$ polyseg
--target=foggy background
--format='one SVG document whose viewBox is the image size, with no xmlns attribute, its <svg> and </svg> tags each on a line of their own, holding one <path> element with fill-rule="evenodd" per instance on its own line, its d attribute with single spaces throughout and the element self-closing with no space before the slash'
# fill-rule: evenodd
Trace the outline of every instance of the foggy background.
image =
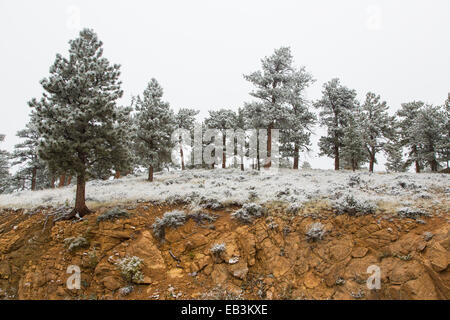
<svg viewBox="0 0 450 320">
<path fill-rule="evenodd" d="M 337 76 L 344 85 L 357 90 L 359 101 L 364 99 L 366 92 L 371 91 L 381 95 L 394 112 L 404 102 L 419 100 L 432 104 L 443 104 L 450 89 L 450 0 L 407 0 L 383 1 L 370 0 L 268 1 L 207 1 L 116 1 L 106 0 L 84 1 L 46 0 L 34 1 L 0 0 L 0 79 L 1 97 L 0 133 L 6 134 L 6 140 L 0 147 L 11 151 L 19 139 L 14 135 L 27 123 L 30 110 L 26 102 L 43 94 L 39 81 L 47 75 L 57 52 L 67 56 L 69 40 L 77 37 L 79 30 L 85 27 L 93 28 L 104 44 L 104 56 L 112 63 L 121 64 L 124 95 L 119 103 L 129 106 L 132 95 L 141 94 L 148 81 L 154 76 L 164 88 L 164 98 L 176 112 L 181 107 L 198 108 L 202 119 L 209 110 L 223 108 L 236 109 L 254 98 L 248 94 L 253 88 L 242 76 L 260 68 L 260 60 L 281 46 L 290 46 L 297 66 L 305 66 L 317 81 L 307 91 L 308 98 L 315 100 L 321 97 L 322 84 Z M 317 129 L 312 139 L 313 147 L 311 152 L 300 156 L 301 163 L 306 159 L 315 168 L 333 168 L 333 159 L 318 156 L 317 142 L 323 130 Z M 383 170 L 381 153 L 375 170 Z"/>
</svg>

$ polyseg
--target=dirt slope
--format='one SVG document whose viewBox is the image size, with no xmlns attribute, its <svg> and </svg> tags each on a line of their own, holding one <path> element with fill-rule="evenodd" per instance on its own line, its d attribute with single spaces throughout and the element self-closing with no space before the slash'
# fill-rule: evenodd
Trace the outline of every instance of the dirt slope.
<svg viewBox="0 0 450 320">
<path fill-rule="evenodd" d="M 22 210 L 5 210 L 0 213 L 0 299 L 219 299 L 232 298 L 261 299 L 450 299 L 449 215 L 446 211 L 421 220 L 394 217 L 388 213 L 356 217 L 345 215 L 336 216 L 324 203 L 310 202 L 294 215 L 287 214 L 285 203 L 268 204 L 268 215 L 247 225 L 230 218 L 230 213 L 238 208 L 230 208 L 209 213 L 219 216 L 215 222 L 199 224 L 191 218 L 181 227 L 167 229 L 164 243 L 154 237 L 151 227 L 156 218 L 173 209 L 186 209 L 181 206 L 160 206 L 144 203 L 126 207 L 131 216 L 111 221 L 97 221 L 97 217 L 109 208 L 101 208 L 83 221 L 63 221 L 54 223 L 48 214 L 54 209 L 42 209 L 26 215 Z M 116 262 L 128 256 L 140 257 L 142 278 L 134 283 L 127 283 Z M 367 269 L 371 264 L 381 268 L 381 290 L 369 290 L 366 285 Z M 81 288 L 69 290 L 66 285 L 68 265 L 78 265 L 81 269 Z M 326 233 L 322 240 L 311 242 L 306 239 L 305 232 L 310 224 L 318 221 L 325 226 Z M 82 237 L 87 241 L 71 250 L 66 246 L 71 237 Z M 225 252 L 215 255 L 210 252 L 212 245 L 225 243 Z"/>
</svg>

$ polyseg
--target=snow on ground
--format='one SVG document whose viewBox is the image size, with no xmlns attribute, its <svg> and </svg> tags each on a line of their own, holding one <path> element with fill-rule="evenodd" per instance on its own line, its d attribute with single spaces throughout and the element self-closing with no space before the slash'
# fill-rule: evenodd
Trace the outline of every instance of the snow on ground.
<svg viewBox="0 0 450 320">
<path fill-rule="evenodd" d="M 442 203 L 450 198 L 450 180 L 448 175 L 425 173 L 420 174 L 410 173 L 397 173 L 387 174 L 363 172 L 320 170 L 308 170 L 298 171 L 283 169 L 271 173 L 248 170 L 243 172 L 236 169 L 217 169 L 213 170 L 192 170 L 157 173 L 153 183 L 147 182 L 144 175 L 133 175 L 116 180 L 99 181 L 88 181 L 86 188 L 86 198 L 88 205 L 105 205 L 138 201 L 147 202 L 191 202 L 205 204 L 213 207 L 222 204 L 241 204 L 249 202 L 261 203 L 276 200 L 299 204 L 310 200 L 321 199 L 336 200 L 349 193 L 358 198 L 375 202 L 384 201 L 407 205 L 418 199 L 428 199 L 432 203 Z M 66 203 L 73 204 L 76 186 L 36 191 L 25 191 L 0 195 L 0 208 L 25 208 L 29 209 L 40 206 L 59 206 Z"/>
</svg>

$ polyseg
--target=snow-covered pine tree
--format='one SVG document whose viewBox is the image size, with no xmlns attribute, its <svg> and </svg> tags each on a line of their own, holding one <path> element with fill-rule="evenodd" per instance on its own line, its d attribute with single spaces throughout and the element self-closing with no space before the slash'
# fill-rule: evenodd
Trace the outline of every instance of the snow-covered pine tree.
<svg viewBox="0 0 450 320">
<path fill-rule="evenodd" d="M 445 163 L 447 169 L 449 168 L 450 156 L 450 92 L 447 99 L 442 107 L 441 114 L 443 121 L 442 136 L 437 148 L 438 148 L 439 161 Z"/>
<path fill-rule="evenodd" d="M 420 158 L 419 150 L 420 146 L 417 135 L 417 131 L 415 127 L 416 122 L 416 118 L 422 108 L 424 108 L 424 102 L 420 101 L 414 101 L 407 103 L 403 103 L 399 109 L 396 114 L 399 119 L 400 137 L 399 143 L 403 147 L 407 149 L 407 153 L 408 157 L 405 162 L 405 168 L 407 168 L 413 163 L 415 164 L 415 168 L 416 174 L 420 172 L 423 166 L 423 164 Z"/>
<path fill-rule="evenodd" d="M 380 95 L 377 95 L 369 91 L 366 95 L 366 99 L 362 107 L 362 119 L 363 123 L 361 127 L 365 145 L 369 156 L 369 171 L 374 172 L 374 164 L 377 163 L 376 154 L 381 150 L 383 150 L 385 144 L 394 134 L 394 117 L 389 116 L 388 111 L 388 107 L 385 101 L 381 101 Z"/>
<path fill-rule="evenodd" d="M 37 126 L 37 117 L 33 111 L 30 116 L 30 120 L 22 130 L 18 131 L 16 135 L 24 141 L 15 145 L 13 153 L 11 155 L 13 167 L 20 164 L 21 168 L 16 175 L 17 180 L 24 179 L 30 180 L 30 186 L 31 190 L 36 191 L 38 171 L 45 169 L 45 164 L 38 156 L 38 151 L 40 135 Z"/>
<path fill-rule="evenodd" d="M 242 111 L 243 112 L 244 120 L 248 129 L 257 129 L 250 132 L 248 138 L 250 140 L 256 140 L 256 150 L 252 150 L 248 155 L 252 163 L 252 169 L 260 170 L 259 146 L 259 142 L 258 129 L 263 129 L 267 127 L 267 123 L 264 112 L 264 104 L 260 102 L 256 102 L 245 103 L 244 107 Z M 251 135 L 257 135 L 255 136 Z"/>
<path fill-rule="evenodd" d="M 418 113 L 416 117 L 411 131 L 419 145 L 418 151 L 420 159 L 429 166 L 432 172 L 437 172 L 439 165 L 437 156 L 439 143 L 443 140 L 445 123 L 439 107 L 430 105 L 425 105 Z"/>
<path fill-rule="evenodd" d="M 180 108 L 178 112 L 176 113 L 175 118 L 175 124 L 176 128 L 189 130 L 189 133 L 190 131 L 192 136 L 193 132 L 196 120 L 196 116 L 199 114 L 199 110 L 192 109 L 186 108 Z M 180 143 L 180 148 L 181 170 L 185 170 L 184 154 L 182 142 L 182 138 L 180 135 L 179 145 Z"/>
<path fill-rule="evenodd" d="M 62 172 L 73 171 L 77 177 L 77 188 L 75 202 L 75 207 L 71 213 L 63 218 L 70 218 L 76 215 L 83 216 L 90 212 L 85 203 L 85 192 L 86 180 L 95 163 L 101 161 L 103 166 L 116 167 L 124 159 L 115 153 L 117 145 L 122 142 L 121 136 L 124 128 L 119 129 L 121 114 L 130 110 L 116 108 L 116 102 L 123 94 L 121 87 L 119 65 L 111 65 L 107 59 L 103 57 L 102 43 L 92 29 L 83 29 L 75 40 L 69 41 L 70 46 L 68 59 L 58 54 L 54 63 L 51 67 L 49 77 L 42 80 L 41 83 L 46 92 L 40 102 L 33 100 L 30 105 L 36 109 L 37 125 L 41 139 L 39 150 L 39 156 L 47 162 L 51 170 Z"/>
<path fill-rule="evenodd" d="M 299 152 L 309 147 L 311 143 L 310 138 L 312 127 L 316 121 L 316 117 L 314 113 L 309 110 L 309 103 L 304 96 L 304 90 L 314 82 L 312 75 L 307 72 L 304 67 L 302 67 L 293 73 L 289 86 L 287 101 L 288 108 L 287 108 L 283 126 L 280 132 L 281 142 L 281 146 L 280 150 L 283 156 L 293 157 L 293 169 L 298 169 L 299 161 Z"/>
<path fill-rule="evenodd" d="M 364 126 L 362 111 L 358 106 L 357 109 L 348 117 L 346 125 L 343 129 L 342 145 L 340 155 L 343 161 L 340 165 L 346 164 L 354 171 L 357 169 L 359 169 L 361 164 L 367 161 L 368 157 L 366 147 L 366 143 L 363 134 L 363 124 Z"/>
<path fill-rule="evenodd" d="M 228 129 L 234 129 L 237 121 L 237 115 L 233 110 L 229 109 L 221 109 L 216 111 L 209 111 L 209 115 L 204 122 L 207 129 L 217 129 L 221 131 L 222 137 L 223 152 L 222 153 L 222 168 L 226 168 L 226 140 L 227 142 L 226 131 Z"/>
<path fill-rule="evenodd" d="M 403 160 L 403 150 L 402 146 L 398 141 L 390 139 L 386 144 L 385 143 L 384 150 L 387 156 L 387 160 L 385 164 L 388 173 L 389 172 L 406 172 L 405 163 Z"/>
<path fill-rule="evenodd" d="M 348 124 L 348 120 L 358 104 L 356 97 L 356 91 L 341 85 L 339 79 L 335 78 L 323 85 L 322 98 L 314 103 L 315 108 L 320 109 L 320 125 L 327 127 L 327 136 L 322 136 L 319 141 L 320 155 L 325 155 L 334 158 L 335 162 L 335 170 L 339 170 L 340 166 L 340 149 L 343 144 L 344 129 Z"/>
<path fill-rule="evenodd" d="M 148 181 L 153 181 L 153 173 L 154 169 L 160 167 L 166 162 L 170 161 L 172 148 L 171 135 L 175 127 L 175 121 L 173 112 L 170 108 L 169 103 L 162 101 L 163 89 L 156 79 L 152 78 L 143 93 L 142 98 L 139 95 L 136 99 L 135 108 L 137 112 L 135 116 L 136 128 L 135 145 L 140 164 L 149 169 L 148 177 Z"/>
<path fill-rule="evenodd" d="M 244 108 L 239 107 L 237 113 L 235 126 L 235 130 L 241 130 L 245 132 L 248 126 Z M 241 146 L 237 140 L 236 149 L 236 153 L 239 148 L 241 150 L 240 165 L 241 171 L 244 171 L 244 159 L 246 151 L 246 144 L 247 146 L 246 140 L 245 142 L 246 138 L 244 135 L 244 142 Z"/>
<path fill-rule="evenodd" d="M 295 73 L 293 66 L 293 58 L 289 47 L 282 47 L 276 50 L 272 55 L 261 60 L 262 64 L 262 69 L 248 75 L 244 75 L 244 79 L 252 83 L 257 88 L 249 94 L 258 99 L 261 106 L 262 115 L 259 117 L 264 120 L 264 126 L 267 130 L 267 157 L 271 157 L 271 129 L 281 129 L 280 120 L 286 117 L 287 109 L 285 104 L 290 90 L 289 86 Z M 269 159 L 264 165 L 264 167 L 271 167 L 271 162 Z"/>
<path fill-rule="evenodd" d="M 7 151 L 3 150 L 0 149 L 0 193 L 2 193 L 8 190 L 8 186 L 10 181 L 9 166 L 10 168 L 9 161 L 9 154 Z M 0 142 L 3 142 L 5 138 L 5 135 L 1 134 L 0 135 Z"/>
</svg>

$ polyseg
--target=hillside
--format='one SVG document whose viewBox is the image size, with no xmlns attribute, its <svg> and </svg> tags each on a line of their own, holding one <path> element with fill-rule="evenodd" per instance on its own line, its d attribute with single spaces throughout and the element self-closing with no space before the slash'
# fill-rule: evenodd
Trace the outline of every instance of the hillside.
<svg viewBox="0 0 450 320">
<path fill-rule="evenodd" d="M 90 181 L 87 185 L 88 206 L 96 212 L 80 220 L 54 222 L 63 213 L 69 211 L 75 187 L 32 192 L 28 191 L 0 196 L 0 298 L 5 299 L 326 299 L 450 299 L 449 247 L 449 203 L 450 186 L 447 174 L 370 174 L 365 172 L 303 171 L 282 170 L 275 175 L 231 170 L 197 170 L 156 174 L 154 183 L 146 182 L 144 176 L 132 176 L 110 181 Z M 67 268 L 70 264 L 81 268 L 81 289 L 66 288 Z M 366 285 L 368 267 L 375 265 L 381 269 L 381 289 L 369 290 Z"/>
</svg>

